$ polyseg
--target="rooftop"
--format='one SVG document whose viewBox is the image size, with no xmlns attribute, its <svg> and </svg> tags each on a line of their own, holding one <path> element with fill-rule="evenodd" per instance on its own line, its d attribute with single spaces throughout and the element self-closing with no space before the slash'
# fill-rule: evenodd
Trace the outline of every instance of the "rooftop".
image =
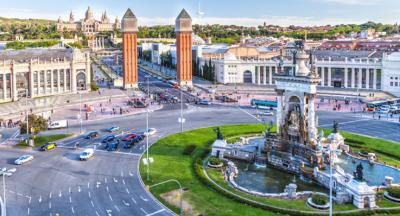
<svg viewBox="0 0 400 216">
<path fill-rule="evenodd" d="M 38 48 L 34 49 L 14 50 L 6 50 L 0 51 L 0 61 L 6 61 L 13 60 L 17 62 L 28 62 L 32 59 L 39 59 L 44 61 L 44 60 L 48 61 L 56 59 L 62 59 L 66 58 L 67 60 L 71 60 L 73 55 L 73 49 L 49 49 Z"/>
</svg>

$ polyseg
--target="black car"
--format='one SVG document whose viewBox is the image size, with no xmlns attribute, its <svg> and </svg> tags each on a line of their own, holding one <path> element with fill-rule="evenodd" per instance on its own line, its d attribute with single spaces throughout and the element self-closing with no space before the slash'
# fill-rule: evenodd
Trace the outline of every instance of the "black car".
<svg viewBox="0 0 400 216">
<path fill-rule="evenodd" d="M 93 132 L 89 132 L 85 137 L 85 139 L 91 139 L 95 138 L 99 136 L 99 133 L 96 131 L 91 131 Z"/>
</svg>

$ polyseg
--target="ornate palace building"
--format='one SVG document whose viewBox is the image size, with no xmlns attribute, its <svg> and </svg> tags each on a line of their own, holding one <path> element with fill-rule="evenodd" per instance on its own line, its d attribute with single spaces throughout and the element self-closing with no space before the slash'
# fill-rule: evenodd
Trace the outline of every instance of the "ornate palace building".
<svg viewBox="0 0 400 216">
<path fill-rule="evenodd" d="M 25 95 L 27 92 L 28 97 L 32 98 L 82 92 L 90 91 L 90 58 L 89 53 L 84 53 L 77 49 L 26 49 L 24 50 L 6 50 L 0 52 L 0 103 L 13 101 L 17 101 L 21 95 Z"/>
<path fill-rule="evenodd" d="M 69 18 L 67 22 L 62 21 L 61 18 L 58 19 L 57 24 L 57 31 L 62 32 L 69 31 L 76 32 L 80 31 L 88 35 L 100 32 L 106 32 L 113 31 L 117 30 L 121 28 L 121 24 L 119 18 L 117 17 L 114 22 L 110 22 L 110 21 L 105 10 L 103 13 L 100 21 L 96 20 L 93 15 L 93 12 L 89 6 L 85 14 L 85 18 L 81 20 L 76 21 L 73 13 L 71 11 Z"/>
</svg>

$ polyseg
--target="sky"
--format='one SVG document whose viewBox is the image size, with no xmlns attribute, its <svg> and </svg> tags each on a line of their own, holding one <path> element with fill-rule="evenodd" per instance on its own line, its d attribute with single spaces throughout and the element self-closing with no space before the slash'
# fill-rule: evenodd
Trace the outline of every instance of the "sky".
<svg viewBox="0 0 400 216">
<path fill-rule="evenodd" d="M 332 24 L 344 24 L 353 23 L 358 24 L 370 21 L 392 24 L 400 21 L 400 0 L 12 0 L 0 0 L 0 16 L 12 18 L 35 18 L 56 19 L 60 17 L 64 20 L 68 19 L 69 11 L 73 11 L 76 19 L 82 19 L 88 6 L 91 6 L 96 18 L 100 20 L 101 12 L 107 9 L 107 13 L 112 20 L 117 16 L 122 17 L 127 8 L 131 8 L 137 17 L 140 25 L 145 26 L 172 24 L 182 8 L 186 8 L 196 24 L 233 24 L 247 26 L 256 26 L 261 25 L 265 22 L 268 24 L 286 26 L 291 25 L 310 26 Z M 204 14 L 201 18 L 198 14 L 199 4 Z"/>
</svg>

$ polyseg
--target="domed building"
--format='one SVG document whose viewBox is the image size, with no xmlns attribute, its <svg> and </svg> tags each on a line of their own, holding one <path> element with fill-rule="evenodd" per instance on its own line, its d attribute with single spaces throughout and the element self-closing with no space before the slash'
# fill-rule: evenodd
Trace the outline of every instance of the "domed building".
<svg viewBox="0 0 400 216">
<path fill-rule="evenodd" d="M 117 30 L 121 28 L 120 19 L 117 17 L 114 22 L 110 22 L 106 11 L 103 12 L 100 21 L 96 20 L 94 17 L 92 9 L 89 6 L 85 14 L 85 18 L 76 22 L 73 12 L 71 11 L 69 18 L 67 22 L 62 21 L 61 18 L 58 19 L 57 24 L 57 31 L 60 32 L 78 32 L 76 31 L 82 32 L 88 35 L 94 34 L 100 32 L 108 32 Z"/>
</svg>

